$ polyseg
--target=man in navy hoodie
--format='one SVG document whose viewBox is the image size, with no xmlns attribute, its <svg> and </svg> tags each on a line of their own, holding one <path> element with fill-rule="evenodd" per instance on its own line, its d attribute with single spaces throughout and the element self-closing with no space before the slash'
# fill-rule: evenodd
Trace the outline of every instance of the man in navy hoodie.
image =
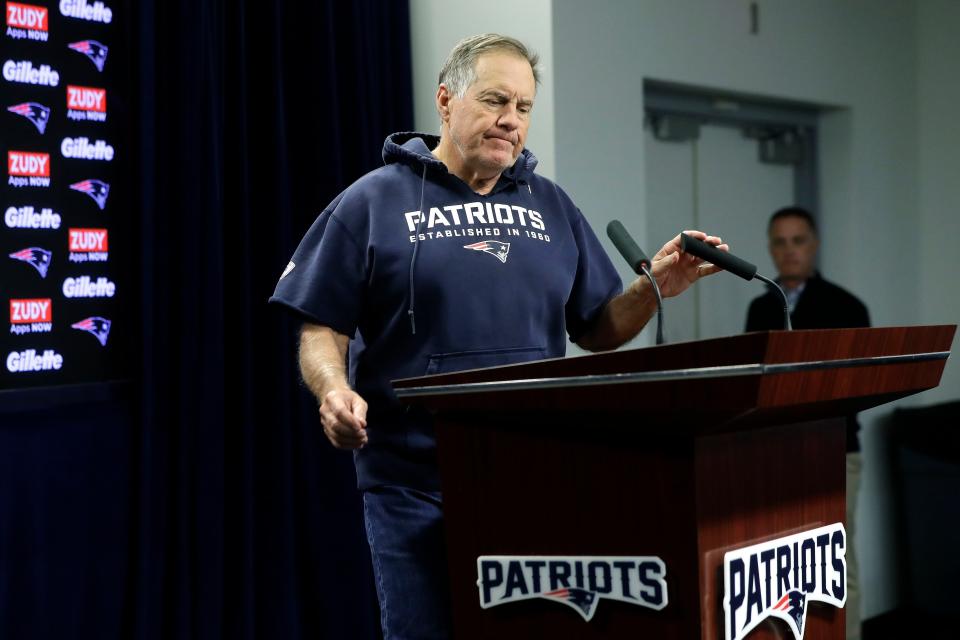
<svg viewBox="0 0 960 640">
<path fill-rule="evenodd" d="M 537 56 L 515 39 L 486 33 L 463 40 L 452 51 L 441 71 L 435 103 L 441 119 L 441 134 L 397 133 L 386 139 L 383 152 L 385 165 L 361 178 L 333 200 L 308 231 L 283 274 L 271 300 L 289 306 L 304 317 L 299 356 L 304 381 L 318 399 L 323 430 L 334 447 L 354 450 L 385 639 L 449 637 L 449 610 L 435 441 L 429 415 L 400 406 L 389 382 L 394 379 L 563 356 L 568 338 L 591 352 L 619 347 L 638 333 L 655 311 L 655 297 L 646 280 L 637 279 L 623 292 L 620 278 L 580 211 L 555 183 L 533 173 L 538 160 L 524 147 L 539 79 Z M 674 296 L 716 268 L 680 251 L 679 235 L 654 255 L 653 272 L 664 296 Z M 694 230 L 690 234 L 726 250 L 720 239 Z"/>
</svg>

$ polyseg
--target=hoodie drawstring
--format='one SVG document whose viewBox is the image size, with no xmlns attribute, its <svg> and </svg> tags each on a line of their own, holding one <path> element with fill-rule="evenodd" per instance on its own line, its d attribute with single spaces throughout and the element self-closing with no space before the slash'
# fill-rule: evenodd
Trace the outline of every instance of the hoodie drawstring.
<svg viewBox="0 0 960 640">
<path fill-rule="evenodd" d="M 414 273 L 415 265 L 419 247 L 419 238 L 421 226 L 424 218 L 423 207 L 424 198 L 425 180 L 428 166 L 424 163 L 421 184 L 420 204 L 419 209 L 420 217 L 418 218 L 414 246 L 410 262 L 408 286 L 409 286 L 409 306 L 407 311 L 411 326 L 411 331 L 412 335 L 416 335 L 414 304 L 415 296 Z"/>
</svg>

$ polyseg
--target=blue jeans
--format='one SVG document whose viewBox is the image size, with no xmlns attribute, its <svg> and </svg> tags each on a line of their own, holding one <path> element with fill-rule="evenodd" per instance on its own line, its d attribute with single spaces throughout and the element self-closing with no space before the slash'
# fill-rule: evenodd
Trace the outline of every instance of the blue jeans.
<svg viewBox="0 0 960 640">
<path fill-rule="evenodd" d="M 381 624 L 385 640 L 441 640 L 451 637 L 450 601 L 440 493 L 420 491 L 404 487 L 380 486 L 363 492 L 364 514 L 381 613 Z"/>
</svg>

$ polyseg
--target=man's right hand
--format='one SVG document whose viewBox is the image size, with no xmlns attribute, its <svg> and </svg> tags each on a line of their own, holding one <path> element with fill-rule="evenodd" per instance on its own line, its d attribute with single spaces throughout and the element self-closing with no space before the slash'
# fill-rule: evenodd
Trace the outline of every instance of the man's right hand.
<svg viewBox="0 0 960 640">
<path fill-rule="evenodd" d="M 334 389 L 326 394 L 319 409 L 324 432 L 335 448 L 342 449 L 351 449 L 362 448 L 367 442 L 366 423 L 367 403 L 360 395 L 350 389 Z"/>
</svg>

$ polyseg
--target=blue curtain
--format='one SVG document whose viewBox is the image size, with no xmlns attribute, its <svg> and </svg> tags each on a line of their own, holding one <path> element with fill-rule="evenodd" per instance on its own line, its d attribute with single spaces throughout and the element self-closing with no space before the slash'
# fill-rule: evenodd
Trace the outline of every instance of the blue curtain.
<svg viewBox="0 0 960 640">
<path fill-rule="evenodd" d="M 381 164 L 380 149 L 387 133 L 413 128 L 408 3 L 367 0 L 350 1 L 144 0 L 130 5 L 137 61 L 132 94 L 139 95 L 140 210 L 129 212 L 139 218 L 142 344 L 136 380 L 128 392 L 80 405 L 5 415 L 0 435 L 0 638 L 270 639 L 377 638 L 379 620 L 351 457 L 325 443 L 313 398 L 301 387 L 295 363 L 297 320 L 265 303 L 298 241 L 320 210 L 351 181 Z"/>
<path fill-rule="evenodd" d="M 296 320 L 265 303 L 301 235 L 326 203 L 354 179 L 381 164 L 380 149 L 386 134 L 412 126 L 412 109 L 408 7 L 404 1 L 297 2 L 157 0 L 140 7 L 143 56 L 144 155 L 155 160 L 144 180 L 153 192 L 144 194 L 144 380 L 139 531 L 137 630 L 142 638 L 375 638 L 378 618 L 350 456 L 328 447 L 320 430 L 315 403 L 300 385 L 295 365 Z"/>
</svg>

